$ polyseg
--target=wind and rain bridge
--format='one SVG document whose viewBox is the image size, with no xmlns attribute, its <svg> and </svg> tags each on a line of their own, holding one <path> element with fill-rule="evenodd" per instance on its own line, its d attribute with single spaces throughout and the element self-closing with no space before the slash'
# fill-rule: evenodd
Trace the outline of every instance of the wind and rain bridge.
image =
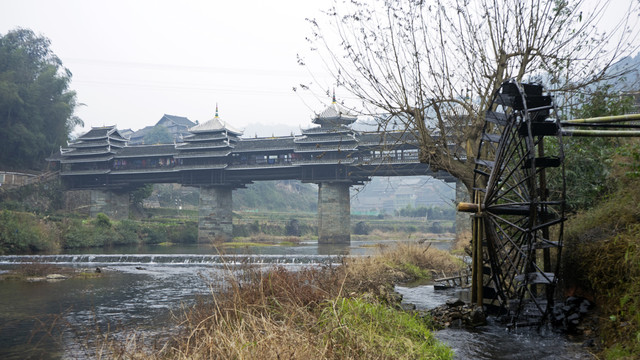
<svg viewBox="0 0 640 360">
<path fill-rule="evenodd" d="M 222 121 L 217 112 L 214 118 L 193 127 L 180 143 L 161 145 L 131 145 L 115 126 L 95 127 L 72 142 L 48 160 L 59 165 L 61 178 L 67 188 L 65 199 L 68 208 L 81 209 L 93 216 L 101 212 L 115 218 L 128 218 L 129 192 L 149 183 L 173 183 L 200 188 L 198 242 L 223 241 L 232 237 L 232 191 L 257 181 L 274 180 L 296 180 L 318 184 L 318 243 L 348 243 L 350 239 L 350 202 L 349 187 L 367 182 L 374 176 L 406 176 L 429 175 L 448 182 L 457 181 L 445 171 L 431 171 L 428 164 L 419 163 L 418 143 L 408 132 L 359 132 L 350 127 L 357 119 L 335 101 L 312 120 L 316 126 L 301 131 L 300 135 L 264 138 L 242 138 L 242 132 Z"/>
</svg>

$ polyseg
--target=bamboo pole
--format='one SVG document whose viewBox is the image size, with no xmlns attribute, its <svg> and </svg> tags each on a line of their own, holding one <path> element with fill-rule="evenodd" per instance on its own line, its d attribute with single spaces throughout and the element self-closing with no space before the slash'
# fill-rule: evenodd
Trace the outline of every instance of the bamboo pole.
<svg viewBox="0 0 640 360">
<path fill-rule="evenodd" d="M 640 137 L 640 131 L 628 130 L 596 130 L 576 129 L 572 129 L 568 130 L 563 128 L 562 133 L 563 136 L 588 137 Z"/>
<path fill-rule="evenodd" d="M 563 123 L 571 124 L 573 123 L 578 124 L 578 123 L 582 124 L 587 123 L 608 123 L 629 121 L 633 121 L 640 120 L 640 113 L 638 114 L 616 115 L 588 118 L 570 119 L 572 120 L 563 121 Z"/>
</svg>

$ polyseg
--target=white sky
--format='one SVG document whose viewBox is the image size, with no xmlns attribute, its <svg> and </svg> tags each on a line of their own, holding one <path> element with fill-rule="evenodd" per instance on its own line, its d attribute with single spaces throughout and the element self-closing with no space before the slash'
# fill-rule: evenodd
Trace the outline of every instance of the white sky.
<svg viewBox="0 0 640 360">
<path fill-rule="evenodd" d="M 324 92 L 332 89 L 334 84 L 322 65 L 298 66 L 295 54 L 303 55 L 306 63 L 316 60 L 305 38 L 310 35 L 312 29 L 304 18 L 323 18 L 320 11 L 331 6 L 331 0 L 186 0 L 0 0 L 0 34 L 19 27 L 28 28 L 51 39 L 53 50 L 73 74 L 71 88 L 77 92 L 79 102 L 84 104 L 75 112 L 85 121 L 85 128 L 75 130 L 78 134 L 92 127 L 116 124 L 119 129 L 138 129 L 155 123 L 165 114 L 184 116 L 201 122 L 212 118 L 218 102 L 222 119 L 239 129 L 254 123 L 269 125 L 283 124 L 303 128 L 309 127 L 314 113 L 321 112 L 331 101 Z M 314 92 L 301 91 L 293 92 L 292 87 L 313 82 Z M 337 98 L 350 100 L 338 90 Z M 614 14 L 620 9 L 610 6 L 609 13 Z M 248 128 L 244 136 L 252 136 Z M 288 131 L 274 135 L 289 135 Z"/>
<path fill-rule="evenodd" d="M 19 27 L 28 28 L 51 39 L 52 49 L 73 74 L 71 89 L 76 90 L 78 102 L 86 104 L 75 111 L 85 122 L 85 132 L 90 127 L 116 124 L 119 129 L 137 129 L 154 124 L 165 114 L 185 116 L 192 120 L 206 121 L 214 116 L 216 101 L 220 109 L 220 117 L 235 127 L 242 128 L 251 123 L 274 124 L 309 127 L 314 113 L 322 111 L 331 100 L 323 93 L 293 92 L 292 87 L 312 80 L 309 70 L 296 64 L 296 53 L 309 55 L 309 45 L 304 38 L 310 34 L 310 27 L 304 19 L 322 16 L 319 10 L 328 8 L 330 1 L 277 0 L 273 1 L 248 0 L 204 1 L 111 0 L 106 1 L 74 0 L 4 0 L 0 8 L 0 34 Z M 330 78 L 322 75 L 323 69 L 319 67 L 312 73 L 324 90 L 333 86 Z"/>
</svg>

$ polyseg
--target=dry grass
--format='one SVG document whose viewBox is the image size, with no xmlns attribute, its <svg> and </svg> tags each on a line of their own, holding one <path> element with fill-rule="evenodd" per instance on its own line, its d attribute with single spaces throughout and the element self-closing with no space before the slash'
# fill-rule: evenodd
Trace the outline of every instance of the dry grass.
<svg viewBox="0 0 640 360">
<path fill-rule="evenodd" d="M 428 329 L 429 321 L 404 313 L 390 305 L 391 297 L 385 295 L 393 282 L 412 279 L 416 276 L 415 269 L 422 266 L 426 269 L 451 270 L 458 269 L 459 262 L 446 253 L 421 244 L 401 244 L 391 249 L 386 249 L 376 256 L 346 260 L 342 266 L 308 268 L 292 271 L 279 266 L 266 270 L 249 267 L 228 277 L 226 289 L 199 300 L 197 304 L 187 309 L 179 317 L 179 334 L 157 350 L 151 351 L 133 336 L 125 342 L 106 341 L 109 358 L 171 359 L 410 359 L 421 358 L 448 359 L 452 356 L 449 350 L 432 337 Z"/>
<path fill-rule="evenodd" d="M 378 229 L 373 229 L 369 234 L 365 235 L 352 235 L 352 238 L 358 239 L 369 240 L 406 240 L 411 241 L 430 240 L 447 239 L 451 238 L 455 236 L 455 234 L 449 233 L 434 233 L 416 232 L 394 231 L 385 231 Z"/>
<path fill-rule="evenodd" d="M 443 250 L 436 249 L 426 244 L 421 244 L 413 242 L 397 243 L 393 248 L 382 248 L 380 253 L 374 256 L 346 259 L 346 270 L 348 274 L 348 282 L 354 286 L 356 291 L 370 291 L 381 284 L 393 284 L 399 282 L 405 282 L 420 279 L 429 279 L 433 273 L 454 273 L 463 269 L 462 261 Z"/>
</svg>

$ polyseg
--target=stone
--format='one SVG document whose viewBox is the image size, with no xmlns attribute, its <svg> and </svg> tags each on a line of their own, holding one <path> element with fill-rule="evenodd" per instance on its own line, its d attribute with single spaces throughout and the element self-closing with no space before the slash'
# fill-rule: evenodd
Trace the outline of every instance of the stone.
<svg viewBox="0 0 640 360">
<path fill-rule="evenodd" d="M 459 299 L 450 299 L 446 301 L 446 305 L 450 307 L 457 307 L 462 306 L 465 304 L 464 301 L 463 301 Z"/>
<path fill-rule="evenodd" d="M 406 311 L 412 311 L 416 309 L 416 308 L 415 304 L 407 303 L 401 303 L 400 306 L 401 310 Z"/>
<path fill-rule="evenodd" d="M 576 313 L 574 313 L 567 317 L 568 322 L 569 321 L 572 321 L 580 319 L 580 315 Z"/>
<path fill-rule="evenodd" d="M 474 327 L 486 325 L 487 324 L 486 319 L 486 315 L 484 311 L 481 306 L 477 306 L 470 312 L 469 317 L 469 321 L 470 325 Z"/>
<path fill-rule="evenodd" d="M 50 274 L 46 276 L 47 281 L 48 280 L 61 280 L 66 279 L 69 277 L 61 274 Z"/>
</svg>

